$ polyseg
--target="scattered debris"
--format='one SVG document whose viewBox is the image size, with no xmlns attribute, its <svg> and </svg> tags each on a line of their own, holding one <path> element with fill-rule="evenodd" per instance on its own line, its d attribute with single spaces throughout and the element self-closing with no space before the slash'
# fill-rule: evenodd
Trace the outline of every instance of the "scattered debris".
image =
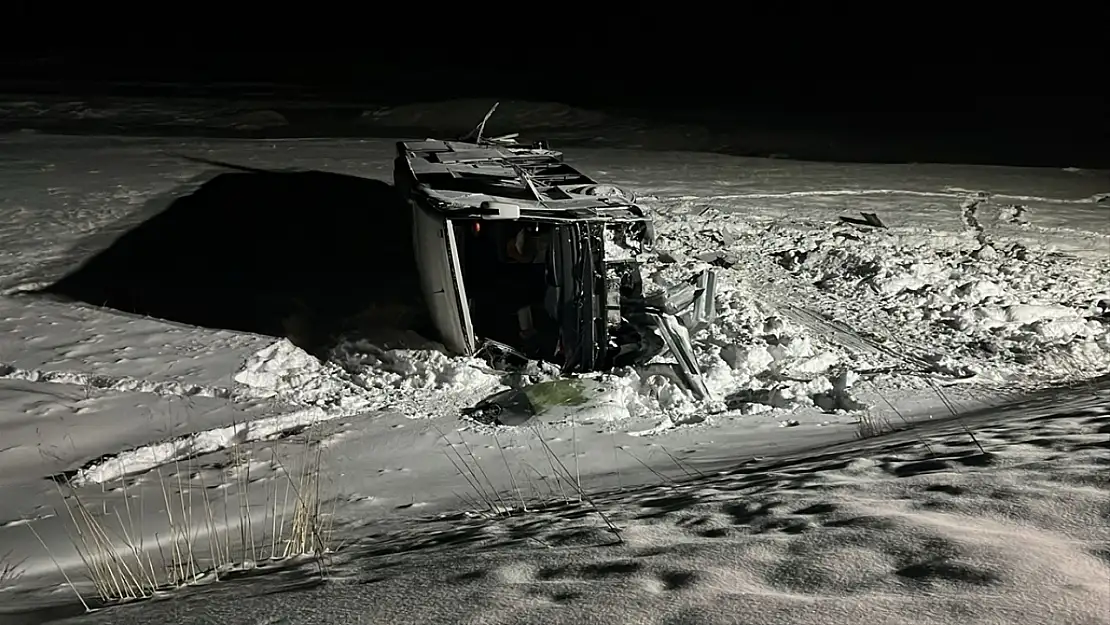
<svg viewBox="0 0 1110 625">
<path fill-rule="evenodd" d="M 1025 225 L 1029 223 L 1027 216 L 1028 210 L 1026 206 L 1018 204 L 1012 204 L 1004 207 L 1000 210 L 999 216 L 1000 220 L 1015 224 Z"/>
<path fill-rule="evenodd" d="M 697 256 L 698 259 L 709 264 L 723 268 L 730 268 L 739 263 L 735 256 L 718 252 L 704 252 Z"/>
<path fill-rule="evenodd" d="M 874 213 L 861 212 L 863 219 L 841 216 L 840 219 L 843 222 L 850 223 L 855 225 L 879 228 L 886 228 L 886 226 L 877 215 Z"/>
</svg>

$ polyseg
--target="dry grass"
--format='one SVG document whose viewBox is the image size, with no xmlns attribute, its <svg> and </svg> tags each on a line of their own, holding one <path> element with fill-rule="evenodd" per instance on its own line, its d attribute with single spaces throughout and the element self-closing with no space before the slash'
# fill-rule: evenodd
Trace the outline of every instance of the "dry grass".
<svg viewBox="0 0 1110 625">
<path fill-rule="evenodd" d="M 461 433 L 456 443 L 441 431 L 441 436 L 447 444 L 444 453 L 468 486 L 466 494 L 457 493 L 460 499 L 472 510 L 492 518 L 506 517 L 543 510 L 553 505 L 579 503 L 590 506 L 618 541 L 622 540 L 619 529 L 582 487 L 577 456 L 577 424 L 572 422 L 575 460 L 571 468 L 553 451 L 539 428 L 534 426 L 524 428 L 533 434 L 544 455 L 544 461 L 539 468 L 513 457 L 494 434 L 493 439 L 498 452 L 497 457 L 483 459 L 476 455 Z M 500 466 L 504 467 L 504 478 L 494 479 L 491 475 L 501 475 Z"/>
<path fill-rule="evenodd" d="M 230 572 L 304 556 L 312 557 L 326 574 L 323 556 L 329 552 L 331 515 L 322 513 L 320 470 L 322 449 L 307 436 L 292 457 L 295 463 L 291 472 L 272 450 L 265 461 L 274 476 L 259 487 L 257 476 L 251 477 L 251 466 L 264 462 L 254 458 L 253 450 L 237 445 L 231 447 L 229 466 L 219 472 L 219 482 L 206 484 L 205 471 L 193 465 L 193 461 L 175 462 L 170 475 L 157 471 L 157 494 L 149 497 L 133 478 L 121 477 L 117 483 L 101 485 L 121 492 L 123 497 L 91 501 L 95 494 L 81 491 L 68 482 L 55 482 L 65 509 L 58 514 L 65 520 L 70 540 L 83 565 L 84 572 L 101 604 L 147 599 L 159 592 L 193 583 L 217 581 Z M 87 609 L 89 605 L 34 527 L 30 528 Z M 252 500 L 252 488 L 265 490 L 265 504 L 259 505 Z M 159 525 L 165 532 L 149 532 L 152 525 Z"/>
<path fill-rule="evenodd" d="M 860 418 L 856 425 L 856 434 L 858 439 L 866 439 L 876 437 L 893 431 L 894 427 L 885 416 L 868 412 L 861 414 Z"/>
<path fill-rule="evenodd" d="M 13 586 L 22 577 L 23 573 L 22 567 L 23 561 L 14 561 L 12 550 L 0 555 L 0 591 Z"/>
</svg>

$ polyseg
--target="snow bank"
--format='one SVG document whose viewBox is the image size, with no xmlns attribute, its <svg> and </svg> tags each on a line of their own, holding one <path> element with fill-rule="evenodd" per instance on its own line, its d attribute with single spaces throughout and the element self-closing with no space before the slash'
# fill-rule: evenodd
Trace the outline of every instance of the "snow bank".
<svg viewBox="0 0 1110 625">
<path fill-rule="evenodd" d="M 861 378 L 873 382 L 907 375 L 1031 384 L 1094 376 L 1110 370 L 1110 324 L 1105 279 L 1084 261 L 1047 249 L 1038 250 L 1004 240 L 986 241 L 980 232 L 942 233 L 910 228 L 863 230 L 839 224 L 760 227 L 737 218 L 712 213 L 700 216 L 673 216 L 659 220 L 661 257 L 645 266 L 648 290 L 670 287 L 704 268 L 718 272 L 717 320 L 691 337 L 713 399 L 707 403 L 695 401 L 664 363 L 590 377 L 598 390 L 574 414 L 595 411 L 604 421 L 650 418 L 668 427 L 701 422 L 713 412 L 786 414 L 803 408 L 841 414 L 869 408 L 852 393 Z M 341 344 L 324 364 L 283 342 L 259 352 L 236 378 L 259 396 L 278 396 L 299 404 L 337 407 L 344 415 L 353 410 L 392 410 L 417 419 L 453 414 L 510 384 L 510 380 L 478 360 L 450 356 L 437 349 L 383 349 L 364 341 Z"/>
<path fill-rule="evenodd" d="M 364 340 L 341 342 L 324 364 L 286 340 L 280 340 L 253 355 L 235 377 L 252 397 L 277 399 L 294 404 L 319 406 L 335 410 L 335 418 L 358 412 L 382 410 L 400 413 L 410 418 L 419 419 L 458 415 L 462 409 L 512 385 L 520 387 L 555 379 L 558 370 L 538 362 L 522 375 L 514 376 L 493 369 L 480 359 L 448 355 L 439 349 L 386 349 Z M 699 407 L 671 376 L 625 370 L 612 374 L 596 374 L 583 377 L 582 384 L 590 391 L 573 406 L 551 406 L 545 413 L 544 420 L 595 419 L 611 421 L 666 412 L 689 413 Z"/>
<path fill-rule="evenodd" d="M 500 374 L 476 359 L 452 357 L 433 349 L 383 349 L 366 341 L 343 342 L 336 347 L 326 362 L 322 362 L 286 340 L 281 340 L 254 354 L 235 377 L 236 381 L 246 386 L 253 397 L 278 398 L 291 403 L 331 407 L 345 415 L 357 411 L 389 410 L 402 413 L 412 418 L 427 418 L 441 415 L 453 406 L 461 407 L 501 387 Z"/>
<path fill-rule="evenodd" d="M 771 406 L 806 395 L 821 396 L 847 389 L 845 373 L 894 367 L 924 373 L 998 380 L 1050 381 L 1091 377 L 1110 370 L 1110 319 L 1105 308 L 1110 257 L 1100 262 L 998 238 L 988 239 L 974 229 L 962 232 L 927 231 L 915 228 L 862 229 L 839 224 L 760 224 L 710 211 L 704 216 L 674 216 L 659 223 L 660 243 L 674 263 L 660 271 L 674 273 L 708 265 L 702 258 L 727 261 L 719 271 L 719 322 L 695 338 L 714 384 L 724 393 L 741 388 L 771 390 Z"/>
<path fill-rule="evenodd" d="M 297 403 L 308 404 L 328 404 L 348 390 L 349 384 L 340 376 L 338 367 L 328 366 L 287 340 L 280 340 L 252 355 L 234 377 L 235 381 L 248 387 L 252 395 L 265 398 L 278 397 Z"/>
<path fill-rule="evenodd" d="M 1005 376 L 1020 372 L 1055 377 L 1067 377 L 1105 370 L 1110 363 L 1110 353 L 1106 352 L 1108 326 L 1105 318 L 1095 312 L 1098 291 L 1106 287 L 1094 271 L 1068 259 L 1014 245 L 1000 249 L 968 239 L 944 246 L 923 236 L 906 236 L 876 232 L 857 240 L 813 242 L 805 260 L 792 270 L 847 303 L 854 302 L 858 308 L 885 317 L 898 332 L 927 339 L 924 355 L 962 362 L 970 371 Z M 1049 358 L 1071 353 L 1079 359 L 1066 369 L 1045 368 Z"/>
</svg>

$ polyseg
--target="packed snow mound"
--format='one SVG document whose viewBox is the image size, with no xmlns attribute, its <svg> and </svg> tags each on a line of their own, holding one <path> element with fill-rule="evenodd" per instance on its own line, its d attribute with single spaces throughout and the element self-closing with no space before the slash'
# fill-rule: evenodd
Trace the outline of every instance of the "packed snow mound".
<svg viewBox="0 0 1110 625">
<path fill-rule="evenodd" d="M 292 390 L 300 387 L 301 383 L 311 378 L 322 369 L 322 365 L 310 355 L 287 340 L 280 340 L 252 355 L 240 372 L 235 375 L 235 381 L 264 392 L 268 391 L 273 393 Z"/>
<path fill-rule="evenodd" d="M 326 407 L 333 411 L 332 419 L 356 413 L 384 410 L 398 412 L 412 418 L 431 418 L 469 404 L 501 387 L 500 375 L 477 359 L 452 357 L 433 349 L 384 349 L 365 341 L 344 342 L 336 346 L 326 362 L 322 362 L 284 338 L 254 354 L 236 375 L 235 380 L 247 387 L 250 396 L 278 399 L 294 404 Z"/>
<path fill-rule="evenodd" d="M 1090 268 L 1050 254 L 1033 252 L 1016 244 L 999 250 L 972 240 L 938 249 L 936 241 L 924 246 L 921 240 L 871 232 L 865 241 L 845 240 L 834 246 L 814 242 L 793 271 L 815 282 L 818 288 L 881 312 L 901 328 L 918 328 L 923 336 L 932 336 L 933 351 L 942 351 L 951 356 L 966 356 L 969 361 L 989 359 L 996 365 L 1039 365 L 1044 355 L 1069 353 L 1077 357 L 1076 367 L 1105 366 L 1110 362 L 1110 353 L 1105 353 L 1108 321 L 1094 310 L 1104 285 L 1093 280 Z"/>
<path fill-rule="evenodd" d="M 750 295 L 735 285 L 726 283 L 719 297 L 719 322 L 695 336 L 695 343 L 707 382 L 728 407 L 746 414 L 763 412 L 776 408 L 789 410 L 798 408 L 817 407 L 827 412 L 860 410 L 865 407 L 849 393 L 858 377 L 858 370 L 871 368 L 867 361 L 818 341 L 810 329 L 786 319 L 754 302 Z"/>
<path fill-rule="evenodd" d="M 678 273 L 698 266 L 719 265 L 718 322 L 696 339 L 712 377 L 722 386 L 751 383 L 751 389 L 767 378 L 783 381 L 826 375 L 830 383 L 845 372 L 897 367 L 923 373 L 996 380 L 1037 379 L 1044 381 L 1091 377 L 1110 370 L 1110 322 L 1106 297 L 1110 258 L 1094 260 L 970 230 L 950 232 L 905 228 L 858 228 L 842 224 L 757 224 L 736 216 L 709 211 L 702 215 L 674 215 L 659 222 L 660 247 L 672 264 L 660 271 Z M 826 393 L 815 387 L 804 390 Z"/>
<path fill-rule="evenodd" d="M 323 363 L 283 338 L 251 356 L 234 378 L 243 385 L 248 396 L 277 400 L 296 405 L 325 408 L 323 420 L 374 411 L 397 412 L 411 418 L 431 418 L 461 414 L 463 409 L 507 388 L 526 388 L 558 380 L 557 369 L 544 363 L 533 363 L 529 369 L 514 376 L 491 368 L 481 359 L 450 355 L 438 349 L 384 348 L 363 339 L 340 342 Z M 700 407 L 671 376 L 629 370 L 581 377 L 579 383 L 590 390 L 582 394 L 582 401 L 545 407 L 544 421 L 565 421 L 575 419 L 623 420 L 632 417 L 671 415 L 680 422 Z"/>
<path fill-rule="evenodd" d="M 446 132 L 465 133 L 476 127 L 495 102 L 487 99 L 462 99 L 437 102 L 420 103 L 379 109 L 365 112 L 362 120 L 383 126 L 433 128 Z M 519 100 L 500 101 L 497 109 L 486 125 L 486 136 L 493 136 L 498 134 L 547 128 L 568 129 L 601 127 L 612 121 L 609 115 L 553 102 L 538 102 Z"/>
<path fill-rule="evenodd" d="M 350 384 L 343 379 L 339 367 L 323 363 L 284 338 L 253 354 L 234 377 L 235 381 L 247 387 L 253 396 L 264 398 L 280 398 L 294 403 L 319 405 L 333 403 L 350 392 Z"/>
<path fill-rule="evenodd" d="M 383 349 L 366 341 L 359 340 L 340 344 L 332 353 L 331 360 L 355 377 L 365 389 L 399 389 L 420 391 L 463 392 L 495 388 L 500 385 L 500 373 L 491 369 L 479 359 L 462 357 L 453 357 L 434 349 Z"/>
</svg>

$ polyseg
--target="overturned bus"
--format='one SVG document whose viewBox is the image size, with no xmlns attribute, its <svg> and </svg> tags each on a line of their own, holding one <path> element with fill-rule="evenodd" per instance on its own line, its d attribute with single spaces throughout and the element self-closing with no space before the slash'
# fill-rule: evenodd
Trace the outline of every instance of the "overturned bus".
<svg viewBox="0 0 1110 625">
<path fill-rule="evenodd" d="M 655 232 L 650 216 L 618 187 L 601 184 L 564 162 L 563 155 L 543 142 L 523 146 L 511 136 L 496 139 L 399 141 L 393 180 L 413 212 L 413 244 L 423 293 L 433 324 L 446 348 L 458 354 L 485 357 L 495 364 L 533 359 L 554 363 L 566 373 L 581 373 L 642 364 L 670 350 L 677 373 L 695 395 L 708 396 L 688 335 L 714 317 L 714 275 L 707 271 L 666 292 L 646 294 L 640 264 L 650 256 Z"/>
</svg>

